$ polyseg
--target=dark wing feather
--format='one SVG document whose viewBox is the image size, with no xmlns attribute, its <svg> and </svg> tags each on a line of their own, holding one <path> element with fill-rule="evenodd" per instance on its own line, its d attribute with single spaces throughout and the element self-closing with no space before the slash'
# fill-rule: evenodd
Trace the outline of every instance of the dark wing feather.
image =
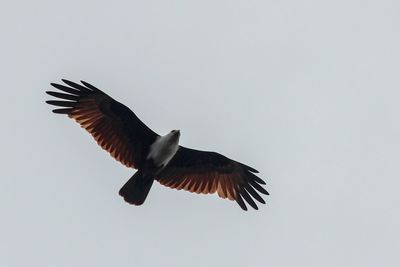
<svg viewBox="0 0 400 267">
<path fill-rule="evenodd" d="M 54 113 L 62 114 L 66 114 L 75 120 L 90 133 L 101 147 L 106 150 L 116 159 L 128 167 L 139 168 L 143 162 L 150 146 L 154 141 L 158 135 L 149 128 L 128 108 L 122 104 L 116 101 L 89 83 L 81 81 L 83 85 L 66 80 L 62 80 L 67 86 L 53 83 L 50 85 L 64 92 L 59 92 L 47 91 L 46 93 L 58 99 L 46 101 L 47 103 L 61 108 L 53 110 Z"/>
<path fill-rule="evenodd" d="M 269 194 L 260 184 L 265 184 L 265 182 L 254 174 L 256 170 L 241 163 L 232 160 L 218 153 L 195 150 L 183 147 L 179 147 L 178 151 L 165 168 L 157 175 L 156 179 L 163 185 L 180 190 L 183 189 L 192 192 L 206 194 L 211 194 L 217 192 L 220 197 L 236 201 L 243 210 L 247 210 L 244 200 L 255 209 L 258 209 L 254 199 L 261 203 L 266 203 L 258 193 Z"/>
</svg>

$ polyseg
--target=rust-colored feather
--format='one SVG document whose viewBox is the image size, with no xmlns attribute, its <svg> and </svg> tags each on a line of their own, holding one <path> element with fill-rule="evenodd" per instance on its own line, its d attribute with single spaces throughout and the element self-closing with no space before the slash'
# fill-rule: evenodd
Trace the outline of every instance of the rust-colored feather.
<svg viewBox="0 0 400 267">
<path fill-rule="evenodd" d="M 134 155 L 133 151 L 135 147 L 148 146 L 154 142 L 158 135 L 141 122 L 129 109 L 116 101 L 95 87 L 84 81 L 80 84 L 66 80 L 61 80 L 67 85 L 63 85 L 52 83 L 51 85 L 62 92 L 47 91 L 46 93 L 58 99 L 46 101 L 48 104 L 61 107 L 52 111 L 55 113 L 66 114 L 80 124 L 81 127 L 87 130 L 101 147 L 107 151 L 117 160 L 129 167 L 135 167 L 135 161 L 137 157 L 141 157 L 144 155 Z M 140 136 L 140 140 L 134 141 L 135 135 Z M 137 127 L 132 131 L 125 125 L 130 125 L 130 127 Z"/>
<path fill-rule="evenodd" d="M 255 209 L 258 208 L 254 200 L 264 204 L 265 202 L 257 192 L 263 193 L 267 191 L 259 185 L 264 182 L 252 173 L 254 169 L 243 164 L 233 161 L 214 152 L 206 152 L 180 147 L 177 153 L 164 170 L 162 170 L 156 179 L 163 185 L 180 190 L 183 189 L 190 192 L 206 194 L 217 193 L 219 197 L 237 202 L 243 210 L 247 210 L 246 202 Z"/>
</svg>

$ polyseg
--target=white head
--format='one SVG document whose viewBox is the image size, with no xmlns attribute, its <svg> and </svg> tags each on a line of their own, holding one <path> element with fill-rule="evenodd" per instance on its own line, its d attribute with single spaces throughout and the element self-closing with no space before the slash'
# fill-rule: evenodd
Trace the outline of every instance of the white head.
<svg viewBox="0 0 400 267">
<path fill-rule="evenodd" d="M 178 144 L 179 142 L 180 134 L 180 130 L 173 130 L 165 136 L 168 141 L 172 144 Z"/>
</svg>

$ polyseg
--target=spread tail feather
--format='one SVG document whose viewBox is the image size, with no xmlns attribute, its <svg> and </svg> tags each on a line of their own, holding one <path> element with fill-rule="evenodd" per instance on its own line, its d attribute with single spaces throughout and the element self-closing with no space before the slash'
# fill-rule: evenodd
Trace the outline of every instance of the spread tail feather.
<svg viewBox="0 0 400 267">
<path fill-rule="evenodd" d="M 143 175 L 140 171 L 137 171 L 125 184 L 119 191 L 119 195 L 123 197 L 125 201 L 131 204 L 138 205 L 142 205 L 144 202 L 149 192 L 154 180 L 153 178 L 149 178 L 144 176 Z"/>
</svg>

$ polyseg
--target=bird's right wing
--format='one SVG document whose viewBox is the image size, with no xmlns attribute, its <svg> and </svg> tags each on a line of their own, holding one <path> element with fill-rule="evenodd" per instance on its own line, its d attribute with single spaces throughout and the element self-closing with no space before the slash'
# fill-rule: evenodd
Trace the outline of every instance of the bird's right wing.
<svg viewBox="0 0 400 267">
<path fill-rule="evenodd" d="M 100 146 L 111 154 L 116 159 L 128 167 L 139 168 L 143 161 L 149 147 L 154 141 L 159 136 L 143 123 L 129 108 L 118 102 L 89 83 L 81 81 L 82 85 L 66 80 L 61 80 L 68 86 L 52 83 L 51 85 L 63 92 L 46 91 L 46 93 L 59 99 L 46 101 L 46 103 L 60 107 L 53 110 L 54 113 L 65 114 L 76 121 L 91 134 Z"/>
<path fill-rule="evenodd" d="M 236 161 L 230 159 L 218 153 L 214 152 L 195 150 L 180 146 L 175 155 L 163 170 L 156 176 L 156 180 L 163 185 L 180 190 L 182 189 L 192 192 L 206 194 L 218 193 L 219 197 L 236 201 L 243 210 L 247 210 L 244 200 L 255 209 L 259 209 L 258 208 L 253 198 L 259 202 L 264 204 L 265 202 L 259 193 L 268 195 L 268 192 L 261 186 L 265 184 L 263 180 L 254 174 L 257 170 Z"/>
</svg>

